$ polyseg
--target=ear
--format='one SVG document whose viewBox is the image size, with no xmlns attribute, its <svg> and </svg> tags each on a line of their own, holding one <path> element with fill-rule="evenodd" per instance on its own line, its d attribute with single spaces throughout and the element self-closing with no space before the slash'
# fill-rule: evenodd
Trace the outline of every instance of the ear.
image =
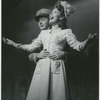
<svg viewBox="0 0 100 100">
<path fill-rule="evenodd" d="M 62 16 L 58 19 L 61 20 L 65 19 L 64 18 L 64 16 Z"/>
</svg>

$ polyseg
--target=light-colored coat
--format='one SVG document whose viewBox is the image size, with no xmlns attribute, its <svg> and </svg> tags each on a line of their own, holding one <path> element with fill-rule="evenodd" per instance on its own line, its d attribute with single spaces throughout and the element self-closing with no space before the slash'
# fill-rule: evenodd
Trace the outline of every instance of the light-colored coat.
<svg viewBox="0 0 100 100">
<path fill-rule="evenodd" d="M 63 59 L 55 60 L 50 59 L 47 57 L 46 59 L 42 59 L 37 62 L 36 68 L 34 72 L 32 80 L 26 100 L 69 100 L 68 89 L 68 87 L 66 75 L 64 60 Z M 64 51 L 65 47 L 68 45 L 74 49 L 78 50 L 79 51 L 84 48 L 86 42 L 81 42 L 77 41 L 77 40 L 75 36 L 70 29 L 61 30 L 60 28 L 55 32 L 57 33 L 52 33 L 52 30 L 45 30 L 41 31 L 41 32 L 36 40 L 35 39 L 31 45 L 27 45 L 26 48 L 31 51 L 35 51 L 38 48 L 42 46 L 43 46 L 43 49 L 47 49 L 51 54 L 61 51 Z"/>
</svg>

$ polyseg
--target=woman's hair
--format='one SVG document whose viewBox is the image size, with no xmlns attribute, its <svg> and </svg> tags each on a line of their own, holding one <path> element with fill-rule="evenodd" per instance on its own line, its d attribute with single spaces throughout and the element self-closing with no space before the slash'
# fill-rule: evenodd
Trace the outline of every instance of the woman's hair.
<svg viewBox="0 0 100 100">
<path fill-rule="evenodd" d="M 59 27 L 63 28 L 61 29 L 66 29 L 67 27 L 67 20 L 68 16 L 70 16 L 74 11 L 75 10 L 73 6 L 71 6 L 67 1 L 66 4 L 67 5 L 63 6 L 61 4 L 62 1 L 60 0 L 58 1 L 57 1 L 54 7 L 55 8 L 61 12 L 61 15 L 62 19 L 59 24 Z"/>
<path fill-rule="evenodd" d="M 57 1 L 54 7 L 55 8 L 57 8 L 61 13 L 63 17 L 64 15 L 64 8 L 61 4 L 61 1 Z"/>
<path fill-rule="evenodd" d="M 55 8 L 61 12 L 61 15 L 60 15 L 62 18 L 62 20 L 60 20 L 59 27 L 63 28 L 61 29 L 66 29 L 67 27 L 66 23 L 67 21 L 66 17 L 65 19 L 64 9 L 62 5 L 61 6 L 61 1 L 57 1 L 57 2 L 54 7 Z"/>
</svg>

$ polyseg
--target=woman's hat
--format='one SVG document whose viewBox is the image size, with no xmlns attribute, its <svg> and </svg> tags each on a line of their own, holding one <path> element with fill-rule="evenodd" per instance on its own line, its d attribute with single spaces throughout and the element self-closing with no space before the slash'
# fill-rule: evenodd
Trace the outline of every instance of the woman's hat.
<svg viewBox="0 0 100 100">
<path fill-rule="evenodd" d="M 51 12 L 49 9 L 43 8 L 41 9 L 38 11 L 37 11 L 35 19 L 37 21 L 40 19 L 38 18 L 45 17 L 49 18 L 49 16 Z"/>
<path fill-rule="evenodd" d="M 70 2 L 64 1 L 57 1 L 57 3 L 56 3 L 54 8 L 61 8 L 65 11 L 64 12 L 65 18 L 69 17 L 70 15 L 74 13 L 75 9 L 76 8 L 69 3 Z M 62 8 L 62 7 L 63 7 L 64 8 Z"/>
</svg>

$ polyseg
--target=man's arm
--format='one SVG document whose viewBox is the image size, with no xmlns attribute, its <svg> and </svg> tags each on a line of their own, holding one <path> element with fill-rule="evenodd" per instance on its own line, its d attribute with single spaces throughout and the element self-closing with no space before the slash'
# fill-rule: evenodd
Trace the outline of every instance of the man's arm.
<svg viewBox="0 0 100 100">
<path fill-rule="evenodd" d="M 47 50 L 43 50 L 39 53 L 32 53 L 29 55 L 29 59 L 30 61 L 34 61 L 36 63 L 38 60 L 43 59 L 44 59 L 49 56 L 49 52 Z"/>
</svg>

